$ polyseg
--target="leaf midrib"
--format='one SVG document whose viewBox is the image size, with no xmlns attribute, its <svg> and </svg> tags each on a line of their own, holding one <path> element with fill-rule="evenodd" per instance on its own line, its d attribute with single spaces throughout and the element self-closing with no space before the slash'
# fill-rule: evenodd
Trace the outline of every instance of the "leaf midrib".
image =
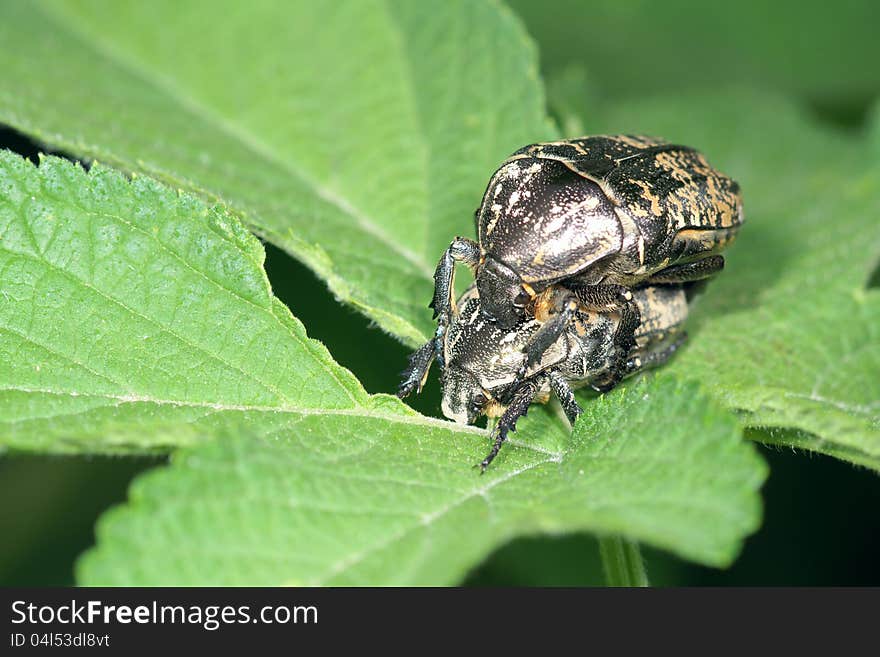
<svg viewBox="0 0 880 657">
<path fill-rule="evenodd" d="M 17 392 L 29 394 L 43 394 L 64 397 L 101 399 L 122 404 L 134 404 L 141 403 L 188 408 L 201 408 L 225 412 L 247 412 L 286 413 L 305 416 L 351 416 L 385 420 L 414 426 L 433 427 L 455 432 L 481 435 L 485 432 L 479 428 L 469 425 L 461 425 L 411 412 L 396 414 L 375 411 L 365 406 L 358 406 L 346 408 L 314 408 L 284 405 L 273 406 L 240 404 L 159 398 L 146 395 L 117 395 L 108 393 L 84 392 L 73 390 L 58 390 L 21 386 L 2 386 L 0 392 Z M 563 455 L 532 446 L 522 445 L 535 452 L 544 454 Z"/>
<path fill-rule="evenodd" d="M 212 412 L 233 412 L 238 413 L 261 412 L 276 414 L 283 413 L 300 416 L 345 416 L 384 420 L 393 423 L 416 427 L 434 428 L 452 432 L 486 437 L 485 431 L 476 426 L 459 424 L 411 412 L 407 413 L 404 406 L 400 414 L 382 412 L 363 406 L 348 408 L 313 408 L 303 407 L 246 405 L 186 400 L 164 399 L 139 395 L 116 395 L 105 393 L 54 390 L 20 386 L 0 386 L 0 393 L 9 392 L 18 392 L 28 394 L 43 394 L 64 397 L 107 400 L 117 405 L 142 403 L 183 408 L 197 408 L 206 409 Z M 565 451 L 555 452 L 536 445 L 513 438 L 508 438 L 506 442 L 512 446 L 525 449 L 558 461 L 564 457 Z M 95 409 L 90 408 L 77 412 L 87 412 Z"/>
</svg>

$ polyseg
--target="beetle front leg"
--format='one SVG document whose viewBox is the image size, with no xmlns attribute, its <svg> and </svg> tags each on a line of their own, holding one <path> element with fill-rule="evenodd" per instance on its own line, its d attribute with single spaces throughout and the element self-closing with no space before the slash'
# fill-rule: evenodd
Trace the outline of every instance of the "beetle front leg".
<svg viewBox="0 0 880 657">
<path fill-rule="evenodd" d="M 626 368 L 630 353 L 636 344 L 635 334 L 641 323 L 641 314 L 631 292 L 625 287 L 618 285 L 595 285 L 572 288 L 576 295 L 588 309 L 598 312 L 617 312 L 620 318 L 612 339 L 613 353 L 608 373 L 605 379 L 592 383 L 592 387 L 599 392 L 607 392 L 617 385 L 626 374 Z"/>
<path fill-rule="evenodd" d="M 472 240 L 461 237 L 456 237 L 441 257 L 435 270 L 434 277 L 435 290 L 434 295 L 429 307 L 433 309 L 433 318 L 438 319 L 441 326 L 448 325 L 451 317 L 454 291 L 454 268 L 456 262 L 463 262 L 473 269 L 478 265 L 480 256 L 479 245 Z"/>
<path fill-rule="evenodd" d="M 558 370 L 551 370 L 548 374 L 551 389 L 558 398 L 565 413 L 569 421 L 573 426 L 577 418 L 583 411 L 575 398 L 573 390 L 569 384 Z"/>
<path fill-rule="evenodd" d="M 397 396 L 402 399 L 406 397 L 414 391 L 420 393 L 427 378 L 432 363 L 436 355 L 436 341 L 433 339 L 426 343 L 409 357 L 409 365 L 401 374 L 403 378 L 398 389 Z"/>
<path fill-rule="evenodd" d="M 516 423 L 519 418 L 526 415 L 530 405 L 539 391 L 543 378 L 523 382 L 515 391 L 507 408 L 502 415 L 494 431 L 495 437 L 491 451 L 478 465 L 483 473 L 498 454 L 502 445 L 505 441 L 508 433 L 516 430 Z"/>
</svg>

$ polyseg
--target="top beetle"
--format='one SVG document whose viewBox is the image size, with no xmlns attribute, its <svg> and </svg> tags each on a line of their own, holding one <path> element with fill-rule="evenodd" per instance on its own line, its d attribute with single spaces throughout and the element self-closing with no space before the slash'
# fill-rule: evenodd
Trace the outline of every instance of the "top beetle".
<svg viewBox="0 0 880 657">
<path fill-rule="evenodd" d="M 511 155 L 491 177 L 476 216 L 479 244 L 458 236 L 442 256 L 435 272 L 434 316 L 439 319 L 438 337 L 451 320 L 454 262 L 464 262 L 474 270 L 484 315 L 505 327 L 515 325 L 546 286 L 560 282 L 569 288 L 591 288 L 591 295 L 620 310 L 633 301 L 626 288 L 641 285 L 690 282 L 708 278 L 723 268 L 724 259 L 717 253 L 733 240 L 744 218 L 738 183 L 711 167 L 697 150 L 650 137 L 620 135 L 593 137 L 528 145 Z"/>
</svg>

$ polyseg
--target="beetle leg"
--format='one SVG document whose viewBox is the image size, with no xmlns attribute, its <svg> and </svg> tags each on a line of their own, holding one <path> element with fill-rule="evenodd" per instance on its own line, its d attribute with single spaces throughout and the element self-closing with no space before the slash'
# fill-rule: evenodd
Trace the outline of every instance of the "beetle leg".
<svg viewBox="0 0 880 657">
<path fill-rule="evenodd" d="M 548 320 L 531 339 L 525 348 L 525 359 L 516 376 L 516 382 L 522 381 L 526 377 L 527 370 L 539 362 L 549 347 L 554 344 L 559 337 L 566 329 L 578 310 L 579 304 L 577 298 L 572 294 L 566 294 L 561 303 L 562 309 Z"/>
<path fill-rule="evenodd" d="M 590 385 L 599 392 L 606 392 L 616 386 L 625 375 L 627 363 L 630 353 L 636 345 L 635 334 L 641 323 L 640 312 L 631 292 L 623 286 L 608 284 L 573 288 L 574 292 L 587 308 L 599 312 L 619 312 L 620 319 L 612 337 L 613 352 L 607 377 Z"/>
<path fill-rule="evenodd" d="M 434 277 L 435 290 L 434 295 L 429 307 L 433 309 L 433 318 L 438 320 L 443 327 L 449 323 L 453 305 L 454 283 L 454 267 L 456 262 L 463 262 L 473 269 L 479 264 L 480 252 L 479 245 L 472 240 L 461 237 L 456 237 L 441 257 L 435 270 Z"/>
<path fill-rule="evenodd" d="M 548 375 L 551 389 L 560 401 L 562 407 L 569 421 L 573 425 L 583 410 L 577 402 L 571 387 L 562 375 L 558 370 L 549 370 Z"/>
<path fill-rule="evenodd" d="M 427 378 L 432 363 L 436 355 L 436 341 L 433 339 L 426 343 L 409 357 L 409 365 L 401 374 L 403 378 L 398 389 L 397 396 L 402 399 L 410 394 L 415 390 L 420 393 Z"/>
<path fill-rule="evenodd" d="M 666 363 L 678 350 L 685 342 L 688 337 L 687 332 L 682 332 L 671 343 L 660 349 L 643 354 L 637 355 L 627 361 L 624 376 L 629 376 L 639 371 L 658 367 Z"/>
<path fill-rule="evenodd" d="M 683 283 L 704 280 L 713 276 L 724 268 L 724 257 L 720 255 L 714 255 L 689 263 L 669 267 L 653 274 L 644 284 L 668 284 Z"/>
<path fill-rule="evenodd" d="M 495 428 L 493 446 L 490 452 L 478 465 L 483 474 L 497 455 L 509 432 L 516 431 L 516 421 L 527 414 L 529 407 L 540 388 L 543 378 L 538 378 L 523 382 L 515 391 L 507 408 L 501 416 L 499 421 Z"/>
</svg>

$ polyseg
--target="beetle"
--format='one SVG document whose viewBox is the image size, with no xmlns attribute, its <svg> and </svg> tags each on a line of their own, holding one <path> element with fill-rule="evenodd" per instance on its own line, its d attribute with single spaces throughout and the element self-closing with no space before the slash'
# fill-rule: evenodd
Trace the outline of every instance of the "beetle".
<svg viewBox="0 0 880 657">
<path fill-rule="evenodd" d="M 460 299 L 459 308 L 439 344 L 433 339 L 412 355 L 398 394 L 402 397 L 422 388 L 435 354 L 442 367 L 442 411 L 446 417 L 460 423 L 471 424 L 481 415 L 500 418 L 494 429 L 492 450 L 478 466 L 484 471 L 496 456 L 509 433 L 535 400 L 545 402 L 555 393 L 572 425 L 582 410 L 574 396 L 573 389 L 600 381 L 614 364 L 614 336 L 621 319 L 620 313 L 594 311 L 582 304 L 555 341 L 544 350 L 539 360 L 526 366 L 527 346 L 561 310 L 560 305 L 568 302 L 568 290 L 552 285 L 541 294 L 538 317 L 524 317 L 510 329 L 490 321 L 483 314 L 478 290 L 474 284 Z M 663 364 L 676 352 L 687 337 L 682 328 L 688 313 L 688 304 L 684 286 L 677 285 L 641 288 L 633 293 L 633 301 L 638 307 L 642 320 L 635 334 L 635 346 L 627 356 L 623 376 Z"/>
<path fill-rule="evenodd" d="M 453 279 L 455 263 L 461 262 L 473 269 L 484 315 L 509 329 L 534 310 L 537 296 L 550 285 L 562 284 L 572 292 L 570 310 L 558 316 L 527 348 L 527 365 L 539 361 L 542 349 L 553 343 L 571 319 L 578 304 L 600 312 L 613 310 L 624 314 L 614 339 L 615 363 L 602 385 L 608 390 L 621 378 L 639 319 L 630 289 L 638 285 L 676 284 L 708 279 L 723 269 L 724 259 L 719 253 L 734 240 L 744 220 L 739 184 L 711 166 L 696 149 L 646 136 L 614 135 L 532 144 L 515 151 L 492 175 L 475 216 L 478 242 L 457 236 L 441 257 L 434 274 L 435 291 L 430 305 L 438 322 L 437 337 L 441 339 L 453 313 Z"/>
</svg>

